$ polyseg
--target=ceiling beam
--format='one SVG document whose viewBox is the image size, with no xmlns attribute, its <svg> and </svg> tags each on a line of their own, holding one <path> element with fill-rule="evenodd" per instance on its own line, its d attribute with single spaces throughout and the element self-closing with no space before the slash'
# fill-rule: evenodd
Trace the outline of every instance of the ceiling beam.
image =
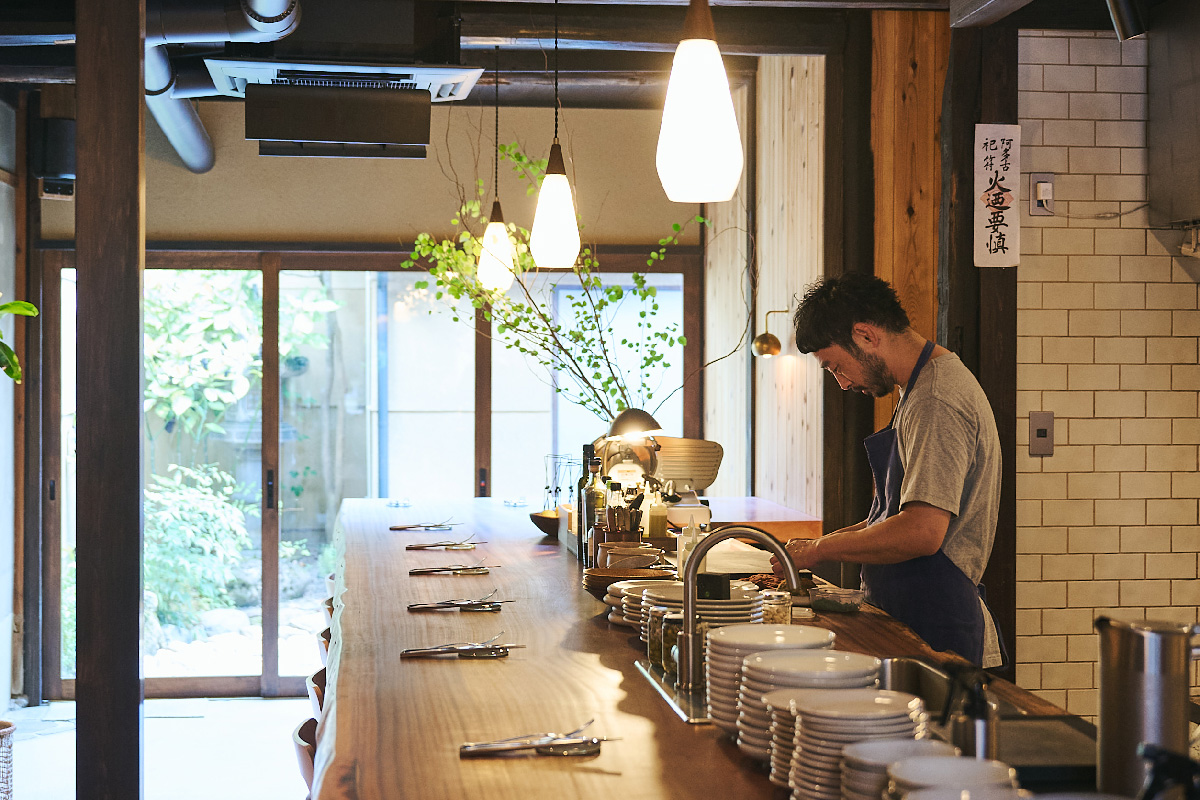
<svg viewBox="0 0 1200 800">
<path fill-rule="evenodd" d="M 721 7 L 713 9 L 714 25 L 723 55 L 820 55 L 835 51 L 845 38 L 846 12 L 778 6 L 773 8 L 751 7 Z M 591 6 L 562 6 L 558 12 L 559 50 L 593 49 L 653 52 L 673 52 L 678 44 L 686 11 L 682 8 L 654 6 L 624 6 L 619 9 Z M 554 46 L 554 7 L 543 4 L 513 4 L 495 0 L 491 2 L 473 2 L 461 4 L 461 46 L 465 49 L 493 47 L 545 50 Z"/>
</svg>

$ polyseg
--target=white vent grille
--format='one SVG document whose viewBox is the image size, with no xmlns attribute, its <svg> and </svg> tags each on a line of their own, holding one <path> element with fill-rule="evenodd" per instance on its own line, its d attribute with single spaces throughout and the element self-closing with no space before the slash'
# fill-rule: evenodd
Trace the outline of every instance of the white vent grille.
<svg viewBox="0 0 1200 800">
<path fill-rule="evenodd" d="M 384 89 L 423 89 L 430 92 L 432 102 L 444 102 L 465 99 L 482 73 L 482 68 L 432 65 L 383 65 L 352 63 L 305 63 L 214 57 L 205 60 L 217 90 L 224 96 L 244 98 L 246 85 L 253 83 L 315 87 Z"/>
</svg>

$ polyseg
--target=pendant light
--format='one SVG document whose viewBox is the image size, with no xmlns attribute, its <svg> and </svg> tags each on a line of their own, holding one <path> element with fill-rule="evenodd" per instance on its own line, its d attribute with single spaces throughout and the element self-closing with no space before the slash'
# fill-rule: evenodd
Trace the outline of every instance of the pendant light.
<svg viewBox="0 0 1200 800">
<path fill-rule="evenodd" d="M 716 41 L 711 12 L 707 0 L 690 0 L 682 39 L 676 51 L 669 81 L 657 149 L 656 165 L 662 185 L 670 201 L 692 203 L 721 202 L 731 199 L 737 189 L 744 163 L 743 150 L 727 76 Z"/>
<path fill-rule="evenodd" d="M 487 290 L 500 293 L 507 291 L 514 281 L 514 248 L 505 224 L 499 197 L 498 169 L 499 147 L 499 47 L 496 46 L 495 97 L 494 201 L 488 223 L 482 238 L 477 273 L 480 284 Z"/>
<path fill-rule="evenodd" d="M 581 245 L 577 218 L 570 184 L 567 178 L 561 147 L 558 140 L 559 95 L 558 86 L 558 21 L 557 12 L 558 0 L 555 0 L 554 89 L 554 140 L 550 151 L 546 173 L 540 187 L 530 239 L 530 252 L 537 266 L 542 269 L 570 269 L 574 267 Z"/>
</svg>

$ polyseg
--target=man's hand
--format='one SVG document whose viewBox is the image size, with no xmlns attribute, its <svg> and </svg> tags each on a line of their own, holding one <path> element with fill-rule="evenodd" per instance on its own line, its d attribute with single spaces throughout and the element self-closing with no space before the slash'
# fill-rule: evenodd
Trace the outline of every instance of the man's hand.
<svg viewBox="0 0 1200 800">
<path fill-rule="evenodd" d="M 809 569 L 822 559 L 817 555 L 819 539 L 790 539 L 785 545 L 786 550 L 798 569 Z M 774 555 L 771 560 L 773 572 L 778 576 L 783 576 L 785 572 L 782 565 Z"/>
</svg>

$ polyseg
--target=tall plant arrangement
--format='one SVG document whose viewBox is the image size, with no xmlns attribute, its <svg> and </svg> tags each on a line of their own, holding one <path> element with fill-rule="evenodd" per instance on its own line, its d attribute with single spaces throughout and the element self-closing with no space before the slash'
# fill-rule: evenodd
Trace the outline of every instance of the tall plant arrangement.
<svg viewBox="0 0 1200 800">
<path fill-rule="evenodd" d="M 628 407 L 646 407 L 661 394 L 652 383 L 655 373 L 671 366 L 666 360 L 669 348 L 688 345 L 678 322 L 658 320 L 657 288 L 641 273 L 632 273 L 629 287 L 604 281 L 597 254 L 585 246 L 573 270 L 566 272 L 540 272 L 529 251 L 529 230 L 512 222 L 505 224 L 515 245 L 514 284 L 507 292 L 492 291 L 480 282 L 477 269 L 483 231 L 488 220 L 483 216 L 484 185 L 480 179 L 475 185 L 475 196 L 462 202 L 451 224 L 458 230 L 454 236 L 440 238 L 426 232 L 418 235 L 406 267 L 428 269 L 430 279 L 414 282 L 414 289 L 432 291 L 435 299 L 448 302 L 456 321 L 463 321 L 460 309 L 470 306 L 492 324 L 493 335 L 507 348 L 521 352 L 557 377 L 553 389 L 606 422 Z M 545 173 L 547 161 L 530 158 L 515 144 L 500 145 L 500 154 L 527 183 L 527 194 L 534 193 Z M 650 267 L 663 260 L 689 224 L 707 224 L 699 215 L 673 226 L 648 255 L 645 263 Z M 567 311 L 561 316 L 537 290 L 534 282 L 540 279 L 567 290 Z M 636 308 L 636 336 L 619 336 L 615 322 L 617 313 L 630 304 Z"/>
</svg>

